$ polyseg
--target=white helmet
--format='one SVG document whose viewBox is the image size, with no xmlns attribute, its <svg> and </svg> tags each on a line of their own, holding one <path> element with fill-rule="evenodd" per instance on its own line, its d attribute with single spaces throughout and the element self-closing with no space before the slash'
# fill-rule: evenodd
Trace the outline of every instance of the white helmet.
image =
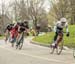
<svg viewBox="0 0 75 64">
<path fill-rule="evenodd" d="M 67 20 L 66 18 L 61 18 L 60 20 L 61 22 L 65 22 L 66 24 Z"/>
</svg>

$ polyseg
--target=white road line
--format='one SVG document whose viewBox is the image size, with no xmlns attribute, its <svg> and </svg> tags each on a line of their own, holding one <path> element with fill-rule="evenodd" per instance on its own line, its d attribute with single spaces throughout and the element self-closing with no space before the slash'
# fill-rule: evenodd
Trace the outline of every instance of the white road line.
<svg viewBox="0 0 75 64">
<path fill-rule="evenodd" d="M 63 63 L 69 64 L 66 62 L 54 59 L 51 59 L 47 58 L 34 55 L 28 54 L 29 53 L 25 54 L 27 53 L 17 52 L 11 49 L 6 48 L 2 46 L 0 46 L 0 48 L 2 48 L 9 51 L 9 52 L 16 53 L 22 55 L 28 56 L 33 58 L 42 59 L 43 60 L 56 62 L 62 63 L 65 64 Z"/>
</svg>

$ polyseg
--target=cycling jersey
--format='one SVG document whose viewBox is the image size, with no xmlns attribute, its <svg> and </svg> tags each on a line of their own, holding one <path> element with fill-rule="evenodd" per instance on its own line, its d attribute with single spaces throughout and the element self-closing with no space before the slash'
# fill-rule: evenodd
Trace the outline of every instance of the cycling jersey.
<svg viewBox="0 0 75 64">
<path fill-rule="evenodd" d="M 27 29 L 29 29 L 28 25 L 24 24 L 25 23 L 20 23 L 19 26 L 19 33 L 23 32 Z"/>
<path fill-rule="evenodd" d="M 70 32 L 68 30 L 68 23 L 67 22 L 62 25 L 62 22 L 60 21 L 58 21 L 54 27 L 54 31 L 57 32 L 63 31 L 63 28 L 66 28 L 66 32 Z"/>
<path fill-rule="evenodd" d="M 11 38 L 17 37 L 18 35 L 18 25 L 16 24 L 15 23 L 12 27 L 11 31 L 10 29 L 10 34 Z"/>
<path fill-rule="evenodd" d="M 59 44 L 57 43 L 57 38 L 59 34 L 59 36 L 61 36 L 61 39 L 63 39 L 63 28 L 66 28 L 66 32 L 68 37 L 69 36 L 69 31 L 68 31 L 68 23 L 62 19 L 62 21 L 60 20 L 60 21 L 57 21 L 56 25 L 54 27 L 55 36 L 54 36 L 54 43 L 53 43 L 54 46 L 55 44 Z M 66 20 L 66 19 L 64 18 Z M 63 22 L 62 22 L 63 21 Z"/>
<path fill-rule="evenodd" d="M 12 27 L 15 25 L 13 24 L 9 24 L 8 26 L 7 24 L 6 30 L 10 31 L 11 29 L 12 31 Z"/>
<path fill-rule="evenodd" d="M 13 27 L 11 31 L 10 29 L 10 36 L 13 38 L 18 36 L 18 31 L 14 28 Z"/>
</svg>

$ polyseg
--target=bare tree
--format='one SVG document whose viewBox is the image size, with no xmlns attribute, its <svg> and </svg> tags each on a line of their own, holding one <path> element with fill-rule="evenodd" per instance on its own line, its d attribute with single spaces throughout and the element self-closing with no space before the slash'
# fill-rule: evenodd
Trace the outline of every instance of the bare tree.
<svg viewBox="0 0 75 64">
<path fill-rule="evenodd" d="M 40 22 L 40 20 L 43 16 L 46 16 L 46 11 L 44 9 L 44 0 L 23 0 L 17 1 L 15 0 L 17 8 L 19 9 L 15 11 L 18 12 L 19 16 L 18 17 L 23 21 L 27 19 L 29 20 L 33 20 L 35 27 L 37 24 L 39 20 Z M 47 17 L 45 17 L 45 18 L 46 18 Z"/>
<path fill-rule="evenodd" d="M 70 1 L 68 0 L 49 0 L 50 2 L 51 7 L 50 14 L 52 16 L 57 20 L 61 18 L 62 17 L 70 18 L 71 16 L 70 12 L 71 14 L 71 10 Z"/>
<path fill-rule="evenodd" d="M 71 24 L 75 24 L 75 0 L 68 0 L 70 1 L 71 9 Z"/>
</svg>

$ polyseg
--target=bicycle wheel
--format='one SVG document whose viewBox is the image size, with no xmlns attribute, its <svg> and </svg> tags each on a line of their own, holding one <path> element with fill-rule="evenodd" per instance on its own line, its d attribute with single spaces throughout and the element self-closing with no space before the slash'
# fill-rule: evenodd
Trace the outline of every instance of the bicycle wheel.
<svg viewBox="0 0 75 64">
<path fill-rule="evenodd" d="M 53 46 L 50 46 L 50 54 L 53 54 L 55 49 Z"/>
<path fill-rule="evenodd" d="M 50 46 L 50 54 L 53 54 L 55 50 L 55 45 L 54 41 L 53 41 Z"/>
<path fill-rule="evenodd" d="M 19 48 L 21 51 L 23 44 L 23 43 L 20 43 Z"/>
<path fill-rule="evenodd" d="M 14 47 L 14 43 L 11 43 L 11 46 Z"/>
<path fill-rule="evenodd" d="M 22 49 L 24 38 L 24 31 L 21 35 L 20 33 L 20 36 L 18 40 L 17 41 L 16 50 L 17 48 Z"/>
<path fill-rule="evenodd" d="M 61 42 L 57 45 L 56 52 L 59 56 L 60 55 L 63 49 L 63 42 Z"/>
<path fill-rule="evenodd" d="M 19 37 L 16 42 L 16 49 L 18 49 L 20 45 L 21 39 L 20 37 Z M 21 36 L 21 35 L 20 34 L 20 36 Z"/>
<path fill-rule="evenodd" d="M 75 57 L 75 49 L 74 47 L 73 54 L 74 59 Z"/>
<path fill-rule="evenodd" d="M 19 49 L 21 50 L 23 45 L 24 44 L 20 42 L 19 45 L 17 42 L 16 49 L 20 48 Z"/>
</svg>

